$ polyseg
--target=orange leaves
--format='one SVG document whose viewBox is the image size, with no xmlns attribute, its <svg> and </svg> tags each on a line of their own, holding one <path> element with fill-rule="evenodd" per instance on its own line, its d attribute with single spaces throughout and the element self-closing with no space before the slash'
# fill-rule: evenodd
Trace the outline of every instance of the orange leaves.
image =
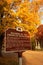
<svg viewBox="0 0 43 65">
<path fill-rule="evenodd" d="M 41 25 L 36 29 L 38 30 L 36 34 L 36 39 L 40 40 L 41 39 L 42 41 L 43 37 L 43 25 Z"/>
<path fill-rule="evenodd" d="M 9 5 L 13 0 L 6 0 Z"/>
<path fill-rule="evenodd" d="M 21 2 L 21 0 L 6 0 L 8 4 L 5 8 L 4 6 L 4 11 L 6 12 L 7 10 L 7 13 L 5 15 L 5 19 L 3 19 L 4 23 L 8 22 L 7 23 L 6 29 L 8 27 L 14 27 L 12 28 L 18 27 L 16 26 L 22 27 L 23 30 L 28 30 L 26 31 L 30 32 L 31 36 L 32 35 L 37 31 L 37 27 L 40 23 L 40 20 L 37 12 L 38 8 L 38 5 L 36 5 L 36 2 L 34 2 L 30 3 L 28 0 L 24 0 L 24 2 Z M 11 10 L 10 7 L 8 6 L 10 3 L 14 2 L 13 8 Z M 21 21 L 21 22 L 20 24 L 18 19 L 22 20 Z M 15 9 L 16 11 L 14 13 L 14 11 Z M 17 17 L 18 17 L 18 18 L 17 19 Z M 13 9 L 14 9 L 14 10 L 13 10 Z"/>
</svg>

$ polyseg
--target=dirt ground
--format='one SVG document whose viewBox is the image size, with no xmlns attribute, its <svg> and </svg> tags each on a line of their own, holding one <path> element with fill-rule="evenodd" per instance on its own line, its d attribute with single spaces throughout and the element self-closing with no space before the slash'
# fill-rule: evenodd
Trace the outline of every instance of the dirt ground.
<svg viewBox="0 0 43 65">
<path fill-rule="evenodd" d="M 23 65 L 43 65 L 43 51 L 27 51 L 23 53 Z"/>
<path fill-rule="evenodd" d="M 43 65 L 43 51 L 25 51 L 27 52 L 23 52 L 22 55 L 22 65 Z M 18 54 L 17 53 L 5 54 L 3 52 L 3 57 L 0 57 L 0 65 L 18 65 Z"/>
</svg>

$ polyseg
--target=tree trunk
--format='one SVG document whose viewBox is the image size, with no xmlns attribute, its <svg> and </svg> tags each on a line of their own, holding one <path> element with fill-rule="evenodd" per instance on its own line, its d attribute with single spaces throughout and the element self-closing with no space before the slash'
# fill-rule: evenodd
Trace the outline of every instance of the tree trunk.
<svg viewBox="0 0 43 65">
<path fill-rule="evenodd" d="M 3 33 L 1 34 L 0 35 L 0 58 L 2 55 L 2 47 L 4 35 Z"/>
</svg>

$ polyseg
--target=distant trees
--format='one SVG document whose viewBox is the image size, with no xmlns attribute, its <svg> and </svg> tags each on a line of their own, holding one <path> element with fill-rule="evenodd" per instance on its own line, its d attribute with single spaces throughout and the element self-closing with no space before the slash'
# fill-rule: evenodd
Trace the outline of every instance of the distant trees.
<svg viewBox="0 0 43 65">
<path fill-rule="evenodd" d="M 38 32 L 36 34 L 36 40 L 39 41 L 41 48 L 43 48 L 43 25 L 41 25 L 37 28 L 38 30 Z"/>
</svg>

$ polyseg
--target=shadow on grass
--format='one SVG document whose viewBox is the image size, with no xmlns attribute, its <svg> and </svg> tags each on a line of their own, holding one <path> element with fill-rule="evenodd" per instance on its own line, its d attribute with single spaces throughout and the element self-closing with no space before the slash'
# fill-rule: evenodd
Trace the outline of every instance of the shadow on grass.
<svg viewBox="0 0 43 65">
<path fill-rule="evenodd" d="M 5 62 L 0 62 L 0 65 L 17 65 L 19 64 L 15 61 L 8 61 L 7 63 Z"/>
</svg>

